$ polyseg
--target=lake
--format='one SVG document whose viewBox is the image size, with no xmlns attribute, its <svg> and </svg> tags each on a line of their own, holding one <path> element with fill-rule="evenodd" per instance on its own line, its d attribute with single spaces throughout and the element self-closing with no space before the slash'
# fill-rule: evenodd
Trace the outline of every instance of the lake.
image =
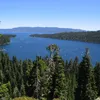
<svg viewBox="0 0 100 100">
<path fill-rule="evenodd" d="M 87 43 L 74 41 L 60 40 L 54 39 L 42 38 L 30 37 L 29 34 L 16 34 L 18 35 L 14 38 L 11 38 L 11 43 L 9 45 L 3 46 L 3 47 L 10 57 L 15 56 L 19 59 L 25 60 L 26 59 L 30 59 L 34 60 L 36 56 L 36 55 L 44 57 L 47 55 L 49 55 L 48 51 L 46 49 L 47 46 L 51 44 L 57 44 L 60 48 L 60 54 L 63 58 L 65 60 L 67 59 L 68 60 L 72 58 L 73 60 L 77 55 L 81 61 L 83 54 L 84 56 L 85 48 L 89 47 L 88 48 L 90 49 L 90 53 L 91 59 L 93 64 L 95 64 L 95 63 L 100 61 L 100 44 Z"/>
</svg>

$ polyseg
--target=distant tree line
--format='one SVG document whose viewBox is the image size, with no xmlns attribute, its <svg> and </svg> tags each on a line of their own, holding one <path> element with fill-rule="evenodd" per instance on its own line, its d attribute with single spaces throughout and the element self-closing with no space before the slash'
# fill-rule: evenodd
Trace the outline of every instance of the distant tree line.
<svg viewBox="0 0 100 100">
<path fill-rule="evenodd" d="M 50 38 L 56 39 L 67 40 L 71 40 L 78 41 L 89 42 L 96 43 L 100 43 L 100 31 L 89 31 L 85 32 L 65 32 L 53 34 L 35 34 L 29 35 L 33 37 L 37 37 Z"/>
<path fill-rule="evenodd" d="M 78 57 L 76 57 L 73 61 L 72 59 L 69 61 L 64 61 L 59 55 L 60 48 L 56 45 L 54 44 L 50 44 L 46 49 L 50 52 L 50 56 L 45 56 L 47 57 L 43 58 L 39 56 L 36 57 L 36 60 L 33 61 L 29 59 L 23 60 L 25 61 L 20 60 L 20 62 L 14 55 L 11 60 L 8 55 L 2 52 L 0 52 L 0 100 L 3 98 L 7 98 L 3 100 L 10 100 L 10 98 L 13 98 L 25 96 L 33 97 L 39 100 L 95 100 L 99 95 L 100 97 L 100 63 L 98 63 L 94 66 L 92 66 L 88 50 L 87 48 L 86 51 L 83 57 L 83 59 L 79 64 L 78 59 Z"/>
<path fill-rule="evenodd" d="M 10 38 L 13 37 L 17 36 L 15 35 L 8 34 L 10 35 L 4 34 L 0 34 L 0 45 L 4 45 L 9 43 L 10 42 Z"/>
</svg>

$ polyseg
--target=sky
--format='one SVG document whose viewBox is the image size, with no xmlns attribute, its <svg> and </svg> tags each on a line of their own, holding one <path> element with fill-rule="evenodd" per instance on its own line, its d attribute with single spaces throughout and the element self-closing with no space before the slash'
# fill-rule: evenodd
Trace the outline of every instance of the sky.
<svg viewBox="0 0 100 100">
<path fill-rule="evenodd" d="M 23 27 L 53 27 L 70 28 L 78 29 L 93 30 L 100 30 L 100 0 L 0 0 L 0 21 L 1 21 L 0 25 L 0 29 L 4 28 Z"/>
</svg>

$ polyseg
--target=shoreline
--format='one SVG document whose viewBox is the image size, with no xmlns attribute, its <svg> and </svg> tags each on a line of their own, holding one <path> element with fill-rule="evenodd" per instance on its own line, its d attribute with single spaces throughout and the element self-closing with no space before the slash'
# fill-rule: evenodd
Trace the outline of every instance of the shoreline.
<svg viewBox="0 0 100 100">
<path fill-rule="evenodd" d="M 36 37 L 37 38 L 41 38 L 54 39 L 60 40 L 71 41 L 78 42 L 89 43 L 96 44 L 100 44 L 99 42 L 91 42 L 78 40 L 65 39 L 53 38 L 47 37 L 35 36 L 29 36 L 33 38 Z"/>
<path fill-rule="evenodd" d="M 11 42 L 6 42 L 8 43 L 0 44 L 0 46 L 2 46 L 9 45 L 10 43 Z"/>
</svg>

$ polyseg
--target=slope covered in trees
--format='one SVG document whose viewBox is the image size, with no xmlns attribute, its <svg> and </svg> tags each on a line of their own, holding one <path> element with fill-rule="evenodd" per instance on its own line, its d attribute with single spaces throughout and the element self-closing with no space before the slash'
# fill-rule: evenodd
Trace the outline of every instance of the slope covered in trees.
<svg viewBox="0 0 100 100">
<path fill-rule="evenodd" d="M 78 41 L 89 42 L 96 43 L 100 43 L 100 31 L 92 31 L 90 32 L 68 32 L 70 33 L 66 32 L 59 33 L 53 34 L 33 34 L 30 36 L 35 37 L 51 38 L 56 39 L 67 40 L 71 40 Z"/>
<path fill-rule="evenodd" d="M 23 61 L 20 60 L 20 62 L 14 55 L 11 60 L 8 55 L 2 52 L 0 52 L 0 99 L 8 100 L 11 98 L 16 98 L 13 100 L 20 100 L 24 100 L 24 99 L 25 96 L 30 97 L 29 100 L 34 97 L 35 99 L 40 100 L 93 100 L 97 98 L 97 96 L 100 96 L 100 85 L 98 84 L 100 81 L 100 77 L 99 73 L 100 69 L 100 63 L 97 63 L 96 66 L 92 66 L 91 61 L 89 55 L 88 49 L 86 49 L 86 51 L 83 57 L 83 59 L 79 64 L 77 56 L 74 61 L 71 59 L 68 63 L 67 59 L 65 62 L 59 55 L 60 48 L 56 45 L 54 44 L 50 44 L 46 49 L 50 52 L 50 56 L 43 58 L 39 56 L 36 57 L 36 60 L 33 61 L 29 59 L 27 59 Z M 20 98 L 18 99 L 18 97 L 24 97 L 22 98 Z"/>
<path fill-rule="evenodd" d="M 10 42 L 10 38 L 13 37 L 15 37 L 15 35 L 11 35 L 11 34 L 8 35 L 0 34 L 0 45 L 4 45 L 9 43 Z"/>
</svg>

